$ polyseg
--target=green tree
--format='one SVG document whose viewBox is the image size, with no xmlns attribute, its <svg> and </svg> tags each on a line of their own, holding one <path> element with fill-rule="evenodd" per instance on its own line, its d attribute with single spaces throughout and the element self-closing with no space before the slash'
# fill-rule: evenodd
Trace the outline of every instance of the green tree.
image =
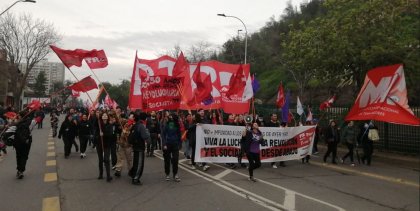
<svg viewBox="0 0 420 211">
<path fill-rule="evenodd" d="M 418 3 L 414 1 L 400 0 L 387 1 L 379 0 L 351 0 L 347 1 L 327 0 L 323 4 L 326 10 L 325 14 L 310 21 L 301 23 L 302 27 L 294 30 L 289 34 L 289 38 L 285 44 L 290 54 L 304 50 L 305 54 L 300 57 L 295 57 L 293 68 L 302 67 L 310 67 L 316 76 L 330 84 L 336 84 L 336 88 L 351 85 L 355 97 L 362 85 L 367 71 L 375 67 L 399 63 L 403 63 L 405 67 L 407 78 L 418 78 L 420 66 L 418 59 L 420 47 L 418 33 L 420 24 Z M 417 89 L 412 93 L 420 91 L 418 87 L 409 79 L 407 85 L 411 88 Z"/>
<path fill-rule="evenodd" d="M 45 85 L 47 81 L 47 79 L 44 71 L 40 71 L 38 75 L 37 76 L 35 83 L 33 87 L 35 96 L 38 97 L 44 97 L 46 94 L 46 89 Z"/>
</svg>

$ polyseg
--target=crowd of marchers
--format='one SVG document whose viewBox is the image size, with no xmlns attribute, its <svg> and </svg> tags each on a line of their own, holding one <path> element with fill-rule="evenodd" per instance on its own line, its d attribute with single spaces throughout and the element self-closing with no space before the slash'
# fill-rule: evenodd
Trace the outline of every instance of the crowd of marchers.
<svg viewBox="0 0 420 211">
<path fill-rule="evenodd" d="M 69 160 L 73 145 L 82 160 L 86 157 L 88 146 L 96 150 L 98 167 L 98 179 L 105 179 L 109 183 L 116 177 L 126 175 L 122 172 L 125 168 L 134 185 L 140 185 L 146 157 L 155 157 L 155 151 L 159 150 L 163 154 L 164 166 L 164 179 L 168 181 L 172 180 L 177 182 L 181 181 L 178 171 L 180 149 L 193 170 L 200 168 L 206 172 L 210 167 L 207 163 L 195 163 L 196 142 L 204 140 L 196 140 L 196 128 L 198 124 L 214 124 L 240 126 L 244 128 L 240 145 L 240 150 L 237 163 L 225 163 L 228 168 L 247 168 L 249 172 L 249 180 L 255 182 L 253 171 L 261 166 L 260 153 L 260 147 L 264 138 L 258 127 L 288 127 L 288 123 L 279 121 L 276 113 L 271 114 L 265 122 L 261 116 L 247 119 L 244 115 L 229 114 L 224 116 L 218 111 L 207 111 L 200 109 L 194 112 L 179 111 L 175 112 L 165 111 L 145 113 L 140 110 L 131 111 L 118 108 L 114 109 L 106 109 L 69 108 L 64 111 L 60 109 L 53 110 L 49 113 L 53 138 L 62 139 L 64 146 L 64 158 Z M 351 166 L 355 166 L 354 150 L 360 146 L 363 150 L 363 156 L 359 157 L 359 152 L 356 158 L 370 166 L 373 150 L 373 143 L 379 138 L 377 127 L 371 122 L 363 122 L 359 128 L 352 121 L 342 128 L 338 127 L 335 120 L 330 120 L 328 126 L 321 129 L 316 118 L 304 124 L 308 125 L 316 125 L 312 154 L 318 154 L 318 143 L 323 139 L 327 145 L 327 150 L 323 158 L 325 164 L 330 156 L 332 164 L 343 163 L 349 158 Z M 0 145 L 3 154 L 7 153 L 6 146 L 11 146 L 16 150 L 17 172 L 16 177 L 22 180 L 32 143 L 31 131 L 37 125 L 40 130 L 46 114 L 41 107 L 37 110 L 26 109 L 14 115 L 9 115 L 6 110 L 2 109 L 0 115 L 1 140 Z M 343 157 L 337 157 L 337 147 L 340 142 L 346 146 L 348 151 Z M 272 162 L 271 168 L 286 167 L 285 162 Z M 302 163 L 309 163 L 310 155 L 302 159 Z M 249 164 L 242 163 L 242 159 L 245 155 Z M 59 118 L 60 114 L 65 116 L 60 125 Z"/>
</svg>

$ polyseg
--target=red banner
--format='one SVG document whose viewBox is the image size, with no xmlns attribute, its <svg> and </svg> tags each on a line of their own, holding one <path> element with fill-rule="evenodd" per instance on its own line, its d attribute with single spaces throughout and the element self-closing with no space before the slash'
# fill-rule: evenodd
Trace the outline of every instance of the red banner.
<svg viewBox="0 0 420 211">
<path fill-rule="evenodd" d="M 171 110 L 179 109 L 181 98 L 179 90 L 182 84 L 181 78 L 168 76 L 151 76 L 146 78 L 142 82 L 142 107 L 144 111 L 148 112 L 148 111 Z"/>
<path fill-rule="evenodd" d="M 70 68 L 72 66 L 82 67 L 82 61 L 85 60 L 88 65 L 91 69 L 95 69 L 102 68 L 106 67 L 108 64 L 107 58 L 104 51 L 102 50 L 98 50 L 94 49 L 90 51 L 84 50 L 83 49 L 67 50 L 56 47 L 52 45 L 50 45 L 50 46 L 66 67 Z"/>
<path fill-rule="evenodd" d="M 401 64 L 381 67 L 370 70 L 367 74 L 365 78 L 364 84 L 353 106 L 345 119 L 346 121 L 355 120 L 375 120 L 399 124 L 420 126 L 420 119 L 415 116 L 409 107 L 408 104 L 407 92 L 403 67 Z"/>
<path fill-rule="evenodd" d="M 69 86 L 69 88 L 75 91 L 80 92 L 85 92 L 89 91 L 93 89 L 97 89 L 98 87 L 94 79 L 89 76 L 84 78 L 78 82 L 73 84 L 74 85 Z"/>
<path fill-rule="evenodd" d="M 185 76 L 183 82 L 183 87 L 181 90 L 181 97 L 182 97 L 180 109 L 186 110 L 202 108 L 207 109 L 217 109 L 222 108 L 225 112 L 230 113 L 242 114 L 249 112 L 249 98 L 245 98 L 243 95 L 246 88 L 240 93 L 233 95 L 228 99 L 225 94 L 229 88 L 229 83 L 231 76 L 237 72 L 239 65 L 222 63 L 217 61 L 206 61 L 201 63 L 200 74 L 202 79 L 210 76 L 212 84 L 212 93 L 213 103 L 206 105 L 202 103 L 192 106 L 188 105 L 188 100 L 192 99 L 194 91 L 198 86 L 192 80 L 192 76 L 197 64 L 189 64 L 189 72 Z M 141 100 L 142 91 L 141 90 L 141 77 L 162 75 L 167 76 L 172 76 L 176 59 L 168 56 L 163 56 L 157 59 L 153 60 L 138 59 L 136 56 L 131 83 L 129 107 L 133 109 L 141 108 L 142 105 Z M 250 77 L 249 70 L 250 66 L 248 64 L 243 66 L 244 75 L 248 78 Z M 251 83 L 247 83 L 247 86 L 251 86 Z"/>
<path fill-rule="evenodd" d="M 90 51 L 84 59 L 90 69 L 95 69 L 104 68 L 108 66 L 108 61 L 105 53 L 103 50 L 99 50 L 93 49 L 95 50 Z"/>
</svg>

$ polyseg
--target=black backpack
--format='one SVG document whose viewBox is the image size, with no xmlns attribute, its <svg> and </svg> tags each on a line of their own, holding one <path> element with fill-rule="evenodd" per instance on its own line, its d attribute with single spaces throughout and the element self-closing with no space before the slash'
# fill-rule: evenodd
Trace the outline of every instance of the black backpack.
<svg viewBox="0 0 420 211">
<path fill-rule="evenodd" d="M 129 144 L 133 145 L 137 144 L 138 141 L 135 136 L 135 130 L 137 126 L 138 128 L 138 124 L 137 123 L 133 125 L 131 129 L 127 139 Z"/>
<path fill-rule="evenodd" d="M 23 121 L 17 124 L 16 132 L 15 137 L 15 143 L 17 144 L 22 143 L 26 143 L 27 140 L 30 139 L 31 135 L 31 132 L 29 127 L 31 122 L 32 121 L 26 120 Z"/>
</svg>

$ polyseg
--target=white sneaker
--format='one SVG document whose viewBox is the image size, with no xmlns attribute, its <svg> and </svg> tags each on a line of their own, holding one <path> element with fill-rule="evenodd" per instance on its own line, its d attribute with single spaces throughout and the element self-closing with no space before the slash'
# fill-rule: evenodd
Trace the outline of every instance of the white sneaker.
<svg viewBox="0 0 420 211">
<path fill-rule="evenodd" d="M 174 179 L 176 182 L 180 182 L 181 180 L 178 175 L 175 175 Z"/>
<path fill-rule="evenodd" d="M 166 175 L 165 179 L 166 181 L 170 181 L 170 176 L 168 175 Z"/>
<path fill-rule="evenodd" d="M 277 165 L 273 164 L 275 165 L 272 165 L 273 170 L 274 169 L 277 169 L 278 168 Z"/>
<path fill-rule="evenodd" d="M 354 167 L 355 165 L 353 162 L 350 166 Z"/>
<path fill-rule="evenodd" d="M 210 167 L 211 166 L 205 165 L 203 167 L 203 171 L 207 171 Z"/>
<path fill-rule="evenodd" d="M 197 168 L 193 165 L 191 165 L 191 169 L 194 170 Z"/>
</svg>

